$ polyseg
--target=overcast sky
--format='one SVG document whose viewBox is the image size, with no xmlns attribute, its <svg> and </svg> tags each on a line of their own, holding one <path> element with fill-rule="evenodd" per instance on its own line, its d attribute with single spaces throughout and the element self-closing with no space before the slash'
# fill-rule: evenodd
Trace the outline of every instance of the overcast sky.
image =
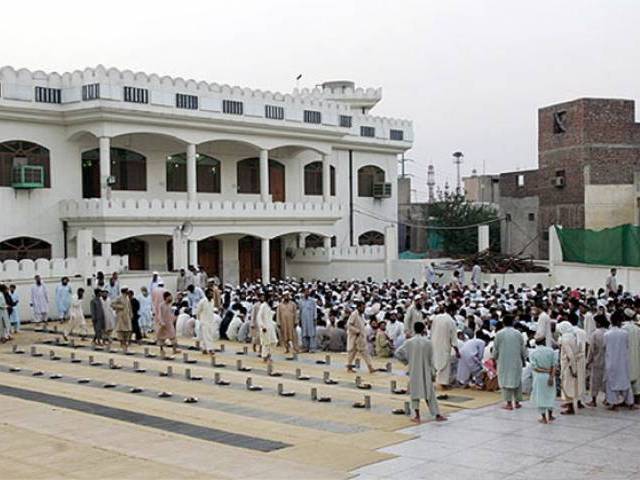
<svg viewBox="0 0 640 480">
<path fill-rule="evenodd" d="M 407 168 L 416 174 L 414 188 L 424 193 L 426 165 L 434 163 L 438 184 L 456 179 L 450 153 L 459 150 L 464 152 L 463 176 L 473 168 L 490 173 L 537 166 L 537 108 L 582 96 L 595 96 L 640 99 L 640 0 L 564 1 L 401 0 L 389 1 L 328 0 L 311 2 L 300 0 L 164 1 L 32 1 L 3 3 L 1 11 L 0 63 L 32 69 L 67 71 L 100 64 L 229 84 L 287 92 L 294 88 L 296 74 L 303 73 L 301 86 L 310 86 L 331 79 L 352 79 L 360 86 L 383 87 L 383 100 L 372 113 L 414 120 L 415 146 L 407 155 L 416 161 Z"/>
</svg>

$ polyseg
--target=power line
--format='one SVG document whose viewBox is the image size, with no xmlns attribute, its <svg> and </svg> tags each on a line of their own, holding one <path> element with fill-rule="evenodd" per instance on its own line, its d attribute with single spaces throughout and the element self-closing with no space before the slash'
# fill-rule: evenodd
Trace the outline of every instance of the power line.
<svg viewBox="0 0 640 480">
<path fill-rule="evenodd" d="M 460 230 L 478 227 L 479 226 L 492 224 L 504 220 L 504 218 L 496 217 L 496 218 L 479 223 L 461 226 L 453 226 L 449 227 L 443 226 L 438 226 L 426 224 L 416 224 L 404 222 L 401 222 L 397 220 L 381 217 L 369 212 L 357 209 L 354 208 L 354 211 L 365 216 L 378 220 L 405 226 L 409 226 L 413 228 L 421 228 L 437 230 Z"/>
</svg>

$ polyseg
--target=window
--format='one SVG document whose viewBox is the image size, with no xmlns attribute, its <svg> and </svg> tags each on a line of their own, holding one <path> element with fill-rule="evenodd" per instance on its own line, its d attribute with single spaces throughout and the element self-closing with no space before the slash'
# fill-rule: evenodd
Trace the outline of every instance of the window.
<svg viewBox="0 0 640 480">
<path fill-rule="evenodd" d="M 22 165 L 37 166 L 43 167 L 44 175 L 44 187 L 49 189 L 51 185 L 50 174 L 50 157 L 48 149 L 40 145 L 24 141 L 14 140 L 0 143 L 0 186 L 11 186 L 14 166 Z"/>
<path fill-rule="evenodd" d="M 220 193 L 221 189 L 221 165 L 220 161 L 207 155 L 198 153 L 196 156 L 196 182 L 197 192 L 204 193 Z M 166 166 L 166 190 L 169 192 L 187 192 L 186 153 L 177 153 L 167 157 Z"/>
<path fill-rule="evenodd" d="M 553 130 L 554 134 L 558 134 L 565 133 L 567 129 L 567 111 L 559 111 L 554 113 L 554 121 Z"/>
<path fill-rule="evenodd" d="M 516 184 L 518 188 L 524 187 L 525 185 L 525 178 L 523 174 L 518 174 L 516 177 Z"/>
<path fill-rule="evenodd" d="M 284 118 L 284 109 L 282 106 L 266 105 L 265 106 L 265 117 L 270 119 L 283 120 Z"/>
<path fill-rule="evenodd" d="M 375 137 L 375 129 L 374 127 L 366 126 L 361 126 L 360 129 L 360 135 L 363 137 Z"/>
<path fill-rule="evenodd" d="M 362 234 L 358 237 L 358 245 L 363 246 L 384 245 L 384 234 L 380 232 L 376 231 L 369 231 Z"/>
<path fill-rule="evenodd" d="M 185 109 L 198 110 L 198 97 L 194 95 L 183 94 L 177 93 L 176 96 L 176 107 L 180 109 Z"/>
<path fill-rule="evenodd" d="M 322 195 L 323 191 L 323 173 L 322 162 L 318 161 L 307 164 L 304 168 L 304 191 L 305 195 Z M 335 197 L 335 167 L 330 166 L 330 195 Z"/>
<path fill-rule="evenodd" d="M 535 213 L 529 213 L 528 216 L 528 220 L 531 221 L 535 221 Z"/>
<path fill-rule="evenodd" d="M 28 237 L 18 237 L 0 242 L 0 261 L 11 260 L 19 261 L 25 259 L 35 260 L 39 258 L 51 259 L 51 245 L 47 242 L 39 239 Z"/>
<path fill-rule="evenodd" d="M 304 114 L 303 117 L 304 123 L 319 124 L 321 123 L 321 112 L 319 111 L 304 110 Z"/>
<path fill-rule="evenodd" d="M 110 149 L 111 169 L 111 175 L 115 177 L 115 183 L 110 187 L 114 190 L 146 191 L 146 158 L 142 155 L 136 152 L 122 148 L 112 148 Z M 87 165 L 95 163 L 99 164 L 99 149 L 94 149 L 82 153 L 82 159 L 83 165 Z"/>
<path fill-rule="evenodd" d="M 373 197 L 373 187 L 375 183 L 383 183 L 385 180 L 385 175 L 384 170 L 376 166 L 371 165 L 362 167 L 358 171 L 358 196 L 363 197 Z"/>
<path fill-rule="evenodd" d="M 305 239 L 305 248 L 324 248 L 324 237 L 320 235 L 314 234 L 309 234 Z M 336 247 L 336 236 L 331 236 L 331 247 Z"/>
<path fill-rule="evenodd" d="M 390 129 L 390 139 L 393 140 L 403 141 L 404 139 L 403 132 L 404 134 L 403 130 Z"/>
<path fill-rule="evenodd" d="M 146 104 L 148 103 L 148 90 L 143 88 L 124 86 L 124 101 L 126 102 Z"/>
<path fill-rule="evenodd" d="M 505 216 L 505 220 L 506 222 L 510 222 L 512 219 L 512 217 L 510 213 L 506 213 Z"/>
<path fill-rule="evenodd" d="M 100 98 L 100 85 L 97 83 L 93 84 L 85 85 L 82 86 L 82 100 L 85 101 L 92 100 Z"/>
<path fill-rule="evenodd" d="M 48 103 L 61 104 L 61 89 L 44 87 L 35 87 L 35 101 L 41 103 Z"/>
<path fill-rule="evenodd" d="M 543 231 L 543 241 L 549 241 L 549 231 L 548 229 Z"/>
<path fill-rule="evenodd" d="M 243 115 L 243 103 L 239 101 L 223 100 L 223 113 L 238 115 Z"/>
<path fill-rule="evenodd" d="M 349 128 L 353 127 L 352 126 L 352 116 L 340 115 L 339 118 L 339 123 L 340 127 Z"/>
<path fill-rule="evenodd" d="M 260 183 L 259 160 L 258 158 L 250 158 L 237 162 L 237 192 L 241 194 L 256 194 L 260 193 Z"/>
</svg>

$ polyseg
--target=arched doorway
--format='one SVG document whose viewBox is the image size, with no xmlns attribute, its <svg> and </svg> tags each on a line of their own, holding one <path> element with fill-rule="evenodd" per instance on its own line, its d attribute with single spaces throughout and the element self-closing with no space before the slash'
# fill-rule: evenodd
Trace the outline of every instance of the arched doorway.
<svg viewBox="0 0 640 480">
<path fill-rule="evenodd" d="M 219 278 L 221 277 L 221 270 L 220 266 L 221 258 L 221 249 L 219 240 L 213 237 L 209 237 L 198 242 L 198 263 L 205 271 L 209 277 L 216 276 Z"/>
<path fill-rule="evenodd" d="M 129 270 L 147 270 L 147 243 L 144 241 L 134 237 L 121 240 L 112 244 L 112 255 L 128 255 L 129 261 Z"/>
<path fill-rule="evenodd" d="M 269 192 L 272 196 L 272 202 L 285 202 L 285 165 L 275 160 L 269 160 Z"/>
<path fill-rule="evenodd" d="M 0 261 L 9 260 L 14 260 L 19 261 L 25 259 L 35 260 L 39 258 L 51 259 L 51 244 L 45 241 L 36 238 L 26 237 L 18 237 L 0 242 Z"/>
<path fill-rule="evenodd" d="M 261 263 L 262 257 L 262 243 L 261 239 L 250 236 L 245 236 L 238 240 L 239 262 L 239 282 L 254 281 L 261 279 L 262 273 Z M 282 243 L 280 238 L 275 238 L 270 240 L 270 255 L 269 259 L 270 267 L 270 277 L 278 280 L 282 278 Z"/>
</svg>

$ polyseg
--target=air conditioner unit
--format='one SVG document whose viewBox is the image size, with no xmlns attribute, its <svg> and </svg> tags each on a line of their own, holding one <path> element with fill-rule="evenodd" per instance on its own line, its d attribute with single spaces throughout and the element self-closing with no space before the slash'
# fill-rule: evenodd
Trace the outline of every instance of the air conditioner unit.
<svg viewBox="0 0 640 480">
<path fill-rule="evenodd" d="M 559 176 L 554 178 L 553 185 L 558 188 L 561 188 L 565 186 L 565 177 L 561 176 Z"/>
<path fill-rule="evenodd" d="M 388 182 L 381 182 L 379 183 L 374 183 L 373 188 L 373 198 L 390 198 L 392 193 L 392 184 Z"/>
<path fill-rule="evenodd" d="M 44 168 L 41 166 L 34 166 L 17 163 L 13 168 L 12 177 L 12 187 L 15 189 L 27 189 L 44 188 Z"/>
</svg>

